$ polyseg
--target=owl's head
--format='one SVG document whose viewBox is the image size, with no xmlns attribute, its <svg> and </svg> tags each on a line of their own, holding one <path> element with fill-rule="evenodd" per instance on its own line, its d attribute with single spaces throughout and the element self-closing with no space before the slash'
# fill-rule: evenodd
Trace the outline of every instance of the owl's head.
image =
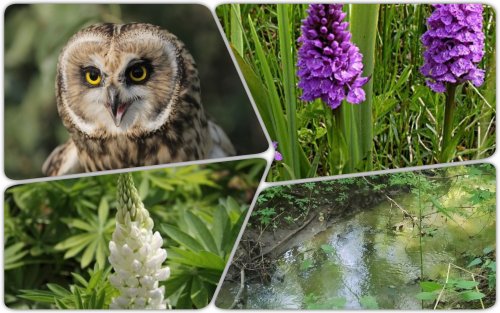
<svg viewBox="0 0 500 313">
<path fill-rule="evenodd" d="M 78 131 L 90 137 L 114 136 L 123 134 L 134 135 L 157 130 L 179 110 L 179 98 L 188 92 L 195 101 L 200 102 L 200 90 L 198 74 L 193 58 L 178 39 L 172 34 L 152 24 L 103 24 L 90 26 L 76 33 L 63 49 L 59 57 L 56 84 L 58 110 L 66 127 L 71 131 Z"/>
</svg>

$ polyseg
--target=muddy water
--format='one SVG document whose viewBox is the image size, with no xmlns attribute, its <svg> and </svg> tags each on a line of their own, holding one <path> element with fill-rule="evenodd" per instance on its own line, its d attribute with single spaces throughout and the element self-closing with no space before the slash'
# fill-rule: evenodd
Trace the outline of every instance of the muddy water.
<svg viewBox="0 0 500 313">
<path fill-rule="evenodd" d="M 248 284 L 245 293 L 246 303 L 244 308 L 280 309 L 307 308 L 346 308 L 351 309 L 362 308 L 363 297 L 370 296 L 375 298 L 380 308 L 401 309 L 421 309 L 421 302 L 414 297 L 420 290 L 419 283 L 422 263 L 424 279 L 440 279 L 446 276 L 448 263 L 464 266 L 463 252 L 478 253 L 486 246 L 495 244 L 495 223 L 490 215 L 477 215 L 468 219 L 453 215 L 453 222 L 440 214 L 432 214 L 423 219 L 425 235 L 419 236 L 418 227 L 408 218 L 404 219 L 400 210 L 387 201 L 372 209 L 336 223 L 325 231 L 318 234 L 310 241 L 304 242 L 283 254 L 277 261 L 277 269 L 272 278 L 271 284 L 264 286 L 260 284 Z M 226 307 L 230 305 L 239 286 L 225 282 L 216 302 L 219 307 Z M 418 212 L 418 199 L 416 195 L 409 194 L 395 199 L 401 206 L 411 212 Z M 457 201 L 464 196 L 460 190 L 452 190 L 441 200 L 446 207 L 457 206 Z"/>
</svg>

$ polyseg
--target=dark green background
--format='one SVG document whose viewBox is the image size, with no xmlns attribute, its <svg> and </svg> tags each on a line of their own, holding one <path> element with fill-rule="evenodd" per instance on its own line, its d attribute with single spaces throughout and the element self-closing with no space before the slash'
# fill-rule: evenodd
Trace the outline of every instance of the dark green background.
<svg viewBox="0 0 500 313">
<path fill-rule="evenodd" d="M 185 43 L 198 64 L 201 82 L 202 98 L 206 110 L 222 127 L 230 137 L 239 154 L 250 154 L 262 152 L 267 148 L 267 143 L 252 107 L 210 10 L 202 5 L 190 4 L 132 5 L 104 4 L 38 4 L 34 5 L 11 5 L 5 11 L 4 46 L 5 133 L 4 140 L 5 172 L 8 177 L 18 179 L 37 177 L 42 176 L 41 167 L 44 160 L 57 145 L 64 142 L 68 138 L 68 134 L 58 116 L 56 107 L 54 86 L 57 58 L 61 49 L 70 37 L 81 28 L 91 24 L 105 22 L 125 23 L 130 22 L 145 22 L 158 25 L 172 32 Z"/>
</svg>

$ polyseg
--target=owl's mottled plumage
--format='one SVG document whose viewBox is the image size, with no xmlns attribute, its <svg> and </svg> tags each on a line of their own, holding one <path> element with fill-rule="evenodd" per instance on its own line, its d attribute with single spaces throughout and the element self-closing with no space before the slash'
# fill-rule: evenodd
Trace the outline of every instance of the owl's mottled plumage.
<svg viewBox="0 0 500 313">
<path fill-rule="evenodd" d="M 182 42 L 169 32 L 151 24 L 101 24 L 88 27 L 80 31 L 71 38 L 59 56 L 56 84 L 56 93 L 58 112 L 71 137 L 67 143 L 56 148 L 44 163 L 43 170 L 46 175 L 58 175 L 82 171 L 95 171 L 221 157 L 235 154 L 234 148 L 222 129 L 207 118 L 201 104 L 199 79 L 196 64 Z"/>
</svg>

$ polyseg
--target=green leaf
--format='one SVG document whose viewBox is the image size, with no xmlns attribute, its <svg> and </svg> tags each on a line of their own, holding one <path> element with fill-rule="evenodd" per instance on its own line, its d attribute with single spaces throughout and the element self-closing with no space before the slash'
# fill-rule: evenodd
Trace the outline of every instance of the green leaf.
<svg viewBox="0 0 500 313">
<path fill-rule="evenodd" d="M 95 259 L 100 268 L 104 268 L 106 263 L 106 255 L 108 254 L 109 244 L 108 240 L 105 238 L 100 238 L 96 249 Z"/>
<path fill-rule="evenodd" d="M 106 296 L 105 289 L 102 289 L 98 292 L 96 301 L 94 309 L 106 309 L 104 308 L 105 296 Z"/>
<path fill-rule="evenodd" d="M 189 279 L 185 284 L 180 293 L 177 300 L 176 307 L 178 309 L 191 309 L 192 307 L 191 292 L 191 279 Z"/>
<path fill-rule="evenodd" d="M 472 301 L 481 299 L 485 297 L 485 294 L 480 292 L 474 291 L 466 291 L 462 293 L 460 293 L 460 297 L 465 301 Z"/>
<path fill-rule="evenodd" d="M 54 301 L 54 295 L 51 291 L 39 290 L 20 290 L 21 295 L 20 293 L 19 297 L 25 299 L 37 302 L 49 303 L 53 303 Z"/>
<path fill-rule="evenodd" d="M 420 300 L 427 301 L 433 301 L 437 299 L 438 294 L 435 292 L 419 292 L 415 297 Z"/>
<path fill-rule="evenodd" d="M 90 233 L 84 233 L 78 235 L 72 236 L 55 245 L 54 249 L 57 250 L 64 250 L 75 247 L 81 245 L 85 245 L 92 240 L 95 235 L 96 234 Z"/>
<path fill-rule="evenodd" d="M 185 284 L 189 283 L 191 280 L 193 275 L 191 275 L 191 273 L 180 272 L 183 274 L 176 275 L 175 276 L 173 271 L 171 278 L 170 276 L 168 279 L 168 286 L 165 290 L 165 296 L 169 298 L 170 297 L 175 293 L 183 288 Z"/>
<path fill-rule="evenodd" d="M 175 190 L 174 186 L 172 186 L 171 182 L 170 182 L 167 180 L 158 178 L 158 177 L 152 175 L 148 177 L 150 178 L 150 179 L 153 184 L 163 189 L 168 191 L 172 191 Z"/>
<path fill-rule="evenodd" d="M 95 290 L 92 290 L 91 293 L 90 299 L 88 301 L 85 306 L 86 309 L 90 309 L 95 307 L 96 299 L 97 295 Z"/>
<path fill-rule="evenodd" d="M 218 255 L 219 251 L 212 235 L 206 226 L 204 222 L 203 222 L 195 215 L 189 211 L 185 211 L 185 218 L 190 227 L 190 231 L 195 233 L 198 240 L 202 242 L 204 247 L 209 251 L 213 252 Z"/>
<path fill-rule="evenodd" d="M 141 200 L 144 200 L 148 194 L 149 190 L 149 179 L 145 177 L 144 176 L 139 186 L 138 190 Z"/>
<path fill-rule="evenodd" d="M 241 13 L 239 4 L 230 4 L 230 21 L 231 19 L 230 26 L 230 36 L 231 42 L 234 46 L 236 50 L 239 54 L 243 54 L 243 34 L 241 22 Z"/>
<path fill-rule="evenodd" d="M 442 289 L 443 287 L 444 286 L 440 284 L 432 281 L 424 281 L 420 282 L 420 284 L 422 291 L 427 292 L 431 292 Z"/>
<path fill-rule="evenodd" d="M 335 249 L 330 245 L 326 244 L 322 244 L 324 245 L 321 245 L 321 249 L 327 254 L 331 254 L 335 253 Z"/>
<path fill-rule="evenodd" d="M 213 236 L 216 242 L 219 251 L 224 253 L 224 236 L 230 236 L 230 232 L 231 228 L 229 216 L 227 214 L 226 209 L 222 205 L 218 205 L 215 209 L 212 228 Z"/>
<path fill-rule="evenodd" d="M 77 309 L 82 309 L 84 308 L 82 299 L 81 294 L 79 288 L 74 288 L 73 295 L 74 295 L 74 299 L 76 306 Z"/>
<path fill-rule="evenodd" d="M 75 273 L 71 273 L 71 274 L 74 278 L 76 280 L 84 287 L 87 287 L 88 285 L 88 283 L 84 277 L 79 274 Z"/>
<path fill-rule="evenodd" d="M 71 295 L 71 292 L 67 290 L 63 287 L 57 284 L 48 283 L 47 286 L 48 289 L 52 291 L 55 295 L 62 297 L 68 296 Z"/>
<path fill-rule="evenodd" d="M 302 263 L 301 264 L 300 269 L 303 271 L 308 269 L 312 267 L 313 265 L 313 261 L 310 259 L 304 259 Z"/>
<path fill-rule="evenodd" d="M 192 237 L 188 234 L 182 231 L 175 226 L 167 224 L 161 224 L 160 227 L 169 237 L 181 245 L 184 246 L 189 249 L 196 252 L 203 250 L 203 247 Z"/>
<path fill-rule="evenodd" d="M 253 99 L 259 110 L 259 112 L 266 126 L 268 131 L 271 138 L 276 138 L 276 128 L 275 121 L 272 117 L 271 107 L 270 105 L 269 96 L 266 87 L 262 81 L 237 51 L 234 46 L 231 46 L 232 50 L 237 62 L 240 69 L 245 79 L 244 79 L 251 93 Z"/>
<path fill-rule="evenodd" d="M 65 252 L 64 257 L 66 259 L 71 258 L 75 256 L 79 253 L 89 244 L 94 240 L 94 236 L 91 234 L 85 234 L 87 238 L 84 242 L 79 245 L 69 249 Z"/>
<path fill-rule="evenodd" d="M 465 289 L 471 289 L 480 284 L 479 283 L 479 282 L 474 281 L 460 280 L 459 280 L 454 283 L 454 284 L 456 288 Z"/>
<path fill-rule="evenodd" d="M 191 289 L 191 299 L 196 308 L 202 308 L 208 305 L 208 295 L 207 290 L 203 283 L 198 277 L 194 276 L 192 280 Z"/>
<path fill-rule="evenodd" d="M 92 261 L 94 257 L 96 250 L 97 245 L 98 243 L 97 241 L 93 241 L 90 245 L 87 246 L 82 256 L 81 261 L 80 263 L 82 268 L 84 268 L 88 266 Z"/>
<path fill-rule="evenodd" d="M 272 138 L 282 143 L 281 151 L 283 158 L 282 164 L 285 164 L 291 161 L 291 152 L 292 146 L 297 143 L 290 142 L 286 120 L 282 110 L 282 106 L 277 88 L 275 84 L 275 79 L 271 71 L 268 59 L 268 55 L 264 50 L 259 37 L 257 33 L 251 16 L 248 16 L 248 26 L 249 24 L 251 38 L 255 45 L 255 50 L 256 56 L 261 66 L 265 84 L 269 92 L 268 97 L 270 103 L 272 118 L 274 122 L 276 138 Z M 285 178 L 289 178 L 288 174 Z M 293 170 L 291 172 L 293 175 Z"/>
<path fill-rule="evenodd" d="M 368 295 L 360 298 L 360 302 L 361 306 L 365 309 L 379 309 L 379 306 L 377 301 L 375 297 Z"/>
<path fill-rule="evenodd" d="M 66 305 L 63 301 L 57 298 L 54 298 L 54 302 L 55 302 L 57 308 L 60 309 L 71 309 L 70 307 Z"/>
<path fill-rule="evenodd" d="M 88 286 L 86 287 L 87 291 L 91 291 L 98 287 L 99 282 L 100 283 L 103 272 L 104 271 L 100 270 L 98 271 L 97 271 L 92 274 L 88 283 Z"/>
<path fill-rule="evenodd" d="M 95 230 L 91 225 L 79 219 L 68 219 L 68 222 L 67 222 L 70 227 L 79 229 L 84 230 L 90 232 L 94 232 Z"/>
<path fill-rule="evenodd" d="M 26 250 L 23 251 L 25 244 L 21 242 L 14 244 L 5 248 L 4 255 L 4 270 L 9 270 L 17 268 L 22 266 L 26 263 L 23 261 L 19 261 L 21 260 L 30 252 Z"/>
<path fill-rule="evenodd" d="M 438 211 L 439 212 L 448 218 L 453 221 L 455 221 L 451 215 L 448 212 L 447 208 L 444 207 L 439 201 L 439 200 L 432 196 L 429 197 L 429 198 Z"/>
<path fill-rule="evenodd" d="M 99 223 L 102 227 L 105 224 L 108 219 L 109 211 L 109 205 L 107 199 L 104 197 L 102 197 L 98 209 L 98 217 Z"/>
<path fill-rule="evenodd" d="M 293 177 L 300 177 L 300 172 L 299 153 L 300 145 L 298 145 L 297 132 L 297 107 L 296 84 L 295 80 L 296 76 L 296 65 L 294 60 L 292 38 L 293 27 L 290 27 L 289 14 L 289 5 L 283 4 L 277 6 L 278 36 L 280 50 L 282 71 L 283 73 L 282 79 L 284 98 L 284 105 L 286 113 L 287 131 L 289 137 L 289 141 L 285 143 L 281 143 L 288 152 L 290 156 L 288 162 L 293 172 Z"/>
<path fill-rule="evenodd" d="M 484 255 L 491 253 L 493 251 L 494 251 L 495 248 L 492 246 L 487 246 L 489 247 L 485 247 L 483 250 L 483 254 L 486 254 Z"/>
<path fill-rule="evenodd" d="M 470 262 L 467 266 L 467 268 L 468 268 L 481 264 L 482 262 L 481 258 L 476 258 Z"/>
<path fill-rule="evenodd" d="M 218 270 L 222 272 L 225 267 L 225 261 L 219 256 L 207 251 L 194 252 L 190 251 L 183 250 L 174 246 L 169 249 L 169 258 L 171 261 L 175 261 L 182 264 L 203 268 L 213 269 Z"/>
</svg>

